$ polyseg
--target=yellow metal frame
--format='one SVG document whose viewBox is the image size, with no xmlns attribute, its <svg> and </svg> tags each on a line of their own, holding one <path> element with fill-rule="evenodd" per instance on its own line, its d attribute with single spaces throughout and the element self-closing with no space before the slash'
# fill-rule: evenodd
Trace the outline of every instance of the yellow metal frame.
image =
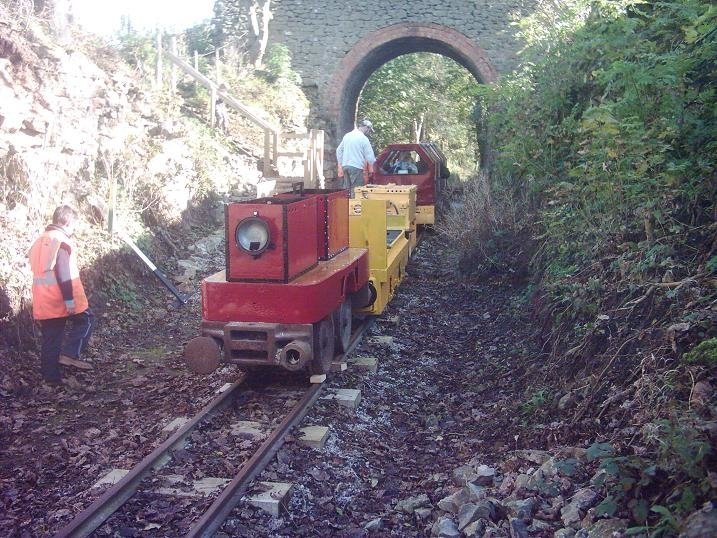
<svg viewBox="0 0 717 538">
<path fill-rule="evenodd" d="M 386 209 L 389 227 L 396 229 L 400 227 L 408 231 L 409 249 L 412 252 L 416 245 L 417 241 L 416 227 L 417 221 L 416 205 L 417 187 L 413 185 L 398 185 L 394 184 L 380 185 L 369 184 L 365 186 L 355 188 L 355 199 L 368 199 L 385 200 L 389 202 Z"/>
<path fill-rule="evenodd" d="M 435 205 L 425 205 L 421 206 L 416 206 L 416 224 L 429 225 L 435 224 Z"/>
<path fill-rule="evenodd" d="M 387 213 L 389 202 L 383 199 L 358 198 L 349 200 L 349 245 L 353 248 L 368 248 L 369 268 L 370 279 L 376 290 L 377 296 L 375 301 L 371 307 L 359 310 L 359 312 L 376 315 L 381 314 L 391 299 L 400 282 L 405 274 L 405 270 L 409 257 L 409 241 L 406 237 L 405 228 L 391 225 Z M 401 231 L 390 245 L 386 243 L 388 230 L 397 230 Z"/>
</svg>

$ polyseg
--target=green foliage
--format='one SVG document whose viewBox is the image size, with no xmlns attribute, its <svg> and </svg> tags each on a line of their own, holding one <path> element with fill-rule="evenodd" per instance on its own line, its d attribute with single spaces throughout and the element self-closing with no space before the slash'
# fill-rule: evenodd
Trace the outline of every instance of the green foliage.
<svg viewBox="0 0 717 538">
<path fill-rule="evenodd" d="M 542 411 L 548 402 L 550 395 L 549 391 L 543 389 L 534 391 L 529 399 L 521 405 L 521 411 L 525 416 L 530 416 Z"/>
<path fill-rule="evenodd" d="M 508 194 L 529 216 L 536 212 L 542 245 L 533 260 L 533 270 L 564 320 L 574 320 L 576 329 L 600 311 L 605 294 L 580 282 L 578 276 L 602 256 L 614 260 L 610 271 L 600 276 L 642 282 L 660 280 L 667 269 L 688 270 L 675 265 L 675 252 L 692 249 L 686 230 L 711 223 L 717 197 L 717 40 L 717 9 L 711 1 L 693 0 L 650 3 L 633 0 L 574 0 L 544 3 L 535 13 L 517 24 L 526 44 L 521 68 L 496 85 L 479 87 L 482 126 L 491 151 L 491 186 L 494 191 Z M 717 268 L 717 261 L 707 260 L 707 271 Z"/>
<path fill-rule="evenodd" d="M 717 366 L 717 338 L 711 338 L 701 342 L 694 348 L 682 356 L 682 361 L 688 364 L 701 364 L 709 366 Z"/>
<path fill-rule="evenodd" d="M 415 142 L 417 129 L 422 125 L 421 140 L 433 140 L 442 148 L 448 159 L 450 168 L 466 176 L 474 169 L 478 154 L 478 147 L 473 117 L 478 85 L 474 78 L 462 67 L 452 60 L 436 54 L 418 53 L 404 55 L 386 63 L 371 76 L 363 89 L 358 106 L 358 118 L 369 117 L 375 127 L 374 144 L 378 151 L 390 143 Z"/>
<path fill-rule="evenodd" d="M 264 64 L 266 68 L 266 73 L 267 79 L 271 82 L 282 81 L 287 81 L 293 84 L 301 85 L 301 79 L 299 75 L 292 69 L 291 58 L 291 53 L 288 47 L 281 43 L 276 43 L 269 46 L 264 57 Z"/>
<path fill-rule="evenodd" d="M 141 33 L 135 32 L 127 22 L 126 29 L 116 36 L 117 41 L 116 46 L 120 54 L 128 64 L 138 70 L 142 76 L 150 76 L 154 68 L 154 64 L 156 60 L 156 51 L 155 38 L 149 32 Z"/>
<path fill-rule="evenodd" d="M 710 273 L 717 273 L 717 256 L 713 256 L 709 259 L 708 259 L 705 265 L 705 269 Z"/>
<path fill-rule="evenodd" d="M 596 508 L 596 516 L 614 517 L 618 512 L 627 510 L 631 519 L 638 525 L 630 530 L 629 534 L 645 533 L 655 537 L 674 535 L 678 529 L 680 519 L 685 517 L 698 507 L 698 498 L 706 498 L 717 493 L 707 474 L 714 463 L 714 454 L 708 440 L 688 420 L 662 421 L 649 425 L 650 439 L 656 448 L 653 462 L 641 456 L 616 456 L 613 447 L 606 443 L 595 443 L 587 449 L 588 461 L 599 461 L 602 472 L 593 482 L 593 486 L 605 488 L 607 495 Z"/>
<path fill-rule="evenodd" d="M 185 30 L 184 35 L 184 39 L 187 50 L 192 56 L 196 50 L 200 56 L 205 56 L 214 52 L 215 47 L 213 41 L 213 29 L 210 21 L 207 20 Z"/>
<path fill-rule="evenodd" d="M 100 289 L 105 295 L 110 303 L 118 303 L 126 307 L 134 313 L 138 313 L 142 311 L 143 307 L 137 286 L 132 279 L 122 272 L 115 275 L 111 274 L 107 274 L 100 278 Z"/>
</svg>

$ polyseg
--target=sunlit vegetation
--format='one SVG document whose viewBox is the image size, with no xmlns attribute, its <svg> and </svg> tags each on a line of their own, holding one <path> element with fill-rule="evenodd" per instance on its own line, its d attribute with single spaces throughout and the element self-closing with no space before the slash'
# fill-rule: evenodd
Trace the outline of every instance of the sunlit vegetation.
<svg viewBox="0 0 717 538">
<path fill-rule="evenodd" d="M 530 215 L 534 209 L 542 230 L 541 249 L 533 267 L 557 299 L 571 293 L 572 278 L 600 256 L 612 256 L 611 270 L 637 282 L 662 278 L 669 269 L 674 279 L 684 278 L 706 262 L 694 248 L 701 237 L 700 228 L 714 222 L 717 152 L 717 99 L 715 87 L 717 76 L 717 9 L 709 2 L 693 1 L 652 4 L 631 1 L 569 2 L 549 16 L 557 23 L 549 36 L 539 14 L 522 22 L 524 35 L 529 41 L 522 70 L 495 87 L 483 87 L 482 92 L 494 160 L 490 177 L 494 190 L 511 195 Z M 596 288 L 584 300 L 566 303 L 563 315 L 576 319 L 599 311 L 600 290 Z"/>
<path fill-rule="evenodd" d="M 466 190 L 483 194 L 482 213 L 473 212 L 476 232 L 468 270 L 516 266 L 515 250 L 530 248 L 525 271 L 535 290 L 533 301 L 542 320 L 555 383 L 571 383 L 580 377 L 586 400 L 572 420 L 577 424 L 617 385 L 641 408 L 642 420 L 652 420 L 642 429 L 645 457 L 605 459 L 621 482 L 601 508 L 610 516 L 626 508 L 635 526 L 631 532 L 660 536 L 675 534 L 681 520 L 716 492 L 705 470 L 714 463 L 714 454 L 700 428 L 683 426 L 700 420 L 689 398 L 696 379 L 714 379 L 715 363 L 709 360 L 716 329 L 710 320 L 717 296 L 714 286 L 717 171 L 717 10 L 713 2 L 699 0 L 646 2 L 632 0 L 545 2 L 540 10 L 518 24 L 525 46 L 521 68 L 491 87 L 481 87 L 479 123 L 486 159 L 482 175 Z M 684 461 L 664 458 L 665 447 L 678 452 L 686 445 Z M 685 328 L 679 346 L 670 335 L 669 327 Z M 684 363 L 701 365 L 688 370 L 675 365 L 684 351 Z"/>
<path fill-rule="evenodd" d="M 358 107 L 358 118 L 370 118 L 376 130 L 373 140 L 374 146 L 379 151 L 389 143 L 424 141 L 429 140 L 438 143 L 447 156 L 450 169 L 464 177 L 476 168 L 478 149 L 475 125 L 472 117 L 479 85 L 469 72 L 453 61 L 440 55 L 427 53 L 417 53 L 401 56 L 385 64 L 370 77 L 361 94 Z"/>
</svg>

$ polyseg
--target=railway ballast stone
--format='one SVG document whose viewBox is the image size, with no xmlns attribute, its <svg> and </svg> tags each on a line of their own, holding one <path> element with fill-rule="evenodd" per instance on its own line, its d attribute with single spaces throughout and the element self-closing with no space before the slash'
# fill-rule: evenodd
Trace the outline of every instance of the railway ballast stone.
<svg viewBox="0 0 717 538">
<path fill-rule="evenodd" d="M 566 527 L 571 527 L 579 524 L 587 509 L 593 506 L 598 500 L 598 494 L 590 488 L 582 488 L 575 493 L 569 504 L 561 509 L 561 519 Z"/>
<path fill-rule="evenodd" d="M 473 499 L 470 490 L 466 487 L 465 487 L 442 499 L 438 503 L 438 507 L 445 512 L 457 514 L 461 506 L 472 501 Z"/>
<path fill-rule="evenodd" d="M 473 503 L 466 503 L 459 508 L 458 515 L 458 526 L 459 530 L 463 530 L 472 523 L 484 517 L 484 509 Z"/>
<path fill-rule="evenodd" d="M 452 519 L 446 516 L 442 516 L 432 527 L 431 535 L 441 538 L 449 538 L 461 536 L 461 533 Z"/>
<path fill-rule="evenodd" d="M 417 496 L 408 498 L 400 501 L 395 505 L 395 510 L 410 514 L 414 513 L 417 509 L 431 506 L 431 502 L 429 498 L 426 494 L 422 494 Z"/>
<path fill-rule="evenodd" d="M 717 536 L 717 506 L 712 502 L 707 502 L 702 509 L 690 515 L 686 522 L 686 527 L 682 536 L 685 538 L 697 538 L 701 536 Z"/>
<path fill-rule="evenodd" d="M 522 519 L 516 518 L 509 518 L 509 524 L 510 534 L 511 538 L 529 538 L 529 534 L 526 523 Z"/>
<path fill-rule="evenodd" d="M 575 534 L 575 538 L 610 538 L 623 535 L 630 521 L 624 519 L 620 519 L 615 518 L 599 520 L 594 524 L 589 527 L 581 529 Z M 714 532 L 706 534 L 698 534 L 694 535 L 684 534 L 680 536 L 691 538 L 711 536 L 715 536 Z"/>
<path fill-rule="evenodd" d="M 377 532 L 383 529 L 383 519 L 379 517 L 372 520 L 365 524 L 364 527 L 368 532 Z"/>
<path fill-rule="evenodd" d="M 482 519 L 478 519 L 472 523 L 462 530 L 464 535 L 468 538 L 474 538 L 483 537 L 487 526 L 487 522 Z"/>
<path fill-rule="evenodd" d="M 476 477 L 474 480 L 470 481 L 476 485 L 485 486 L 491 486 L 493 485 L 496 473 L 495 469 L 486 465 L 480 465 L 475 469 Z"/>
<path fill-rule="evenodd" d="M 535 497 L 529 497 L 525 499 L 510 500 L 512 499 L 504 499 L 503 504 L 510 516 L 519 518 L 521 519 L 530 520 L 535 512 L 537 500 Z"/>
</svg>

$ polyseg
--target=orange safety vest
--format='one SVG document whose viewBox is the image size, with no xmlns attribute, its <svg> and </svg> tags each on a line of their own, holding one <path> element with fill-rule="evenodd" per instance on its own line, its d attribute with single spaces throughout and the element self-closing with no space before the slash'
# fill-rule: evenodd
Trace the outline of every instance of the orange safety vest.
<svg viewBox="0 0 717 538">
<path fill-rule="evenodd" d="M 60 230 L 51 228 L 43 232 L 33 244 L 28 255 L 33 275 L 32 295 L 33 301 L 33 317 L 38 320 L 66 317 L 69 315 L 54 270 L 59 249 L 63 243 L 70 247 L 69 266 L 76 314 L 83 312 L 88 309 L 88 303 L 84 289 L 81 282 L 77 264 L 74 245 L 68 236 Z"/>
</svg>

